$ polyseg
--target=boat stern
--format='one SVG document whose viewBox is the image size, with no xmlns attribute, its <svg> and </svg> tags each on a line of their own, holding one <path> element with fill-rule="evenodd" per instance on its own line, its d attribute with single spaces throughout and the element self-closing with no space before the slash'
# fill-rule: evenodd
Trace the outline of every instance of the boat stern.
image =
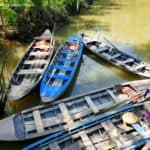
<svg viewBox="0 0 150 150">
<path fill-rule="evenodd" d="M 41 96 L 41 101 L 44 103 L 50 103 L 54 101 L 56 99 L 54 98 L 49 97 Z"/>
<path fill-rule="evenodd" d="M 26 86 L 19 86 L 13 85 L 13 87 L 12 85 L 8 91 L 8 100 L 12 101 L 16 101 L 22 98 L 29 93 L 31 89 L 29 88 L 24 87 Z"/>
<path fill-rule="evenodd" d="M 59 88 L 60 87 L 49 86 L 45 85 L 45 86 L 41 84 L 40 91 L 40 93 L 41 101 L 46 103 L 51 102 L 52 102 L 57 99 L 60 95 L 61 91 Z"/>
<path fill-rule="evenodd" d="M 15 132 L 14 124 L 13 117 L 11 116 L 1 120 L 0 121 L 0 141 L 16 141 L 17 140 Z"/>
</svg>

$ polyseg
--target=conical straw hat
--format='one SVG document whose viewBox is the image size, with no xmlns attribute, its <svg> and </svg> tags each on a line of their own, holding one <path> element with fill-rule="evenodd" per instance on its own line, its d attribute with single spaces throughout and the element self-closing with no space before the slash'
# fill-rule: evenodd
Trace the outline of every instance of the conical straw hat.
<svg viewBox="0 0 150 150">
<path fill-rule="evenodd" d="M 138 117 L 132 112 L 127 112 L 122 115 L 122 119 L 125 123 L 132 124 L 136 123 L 138 121 Z"/>
</svg>

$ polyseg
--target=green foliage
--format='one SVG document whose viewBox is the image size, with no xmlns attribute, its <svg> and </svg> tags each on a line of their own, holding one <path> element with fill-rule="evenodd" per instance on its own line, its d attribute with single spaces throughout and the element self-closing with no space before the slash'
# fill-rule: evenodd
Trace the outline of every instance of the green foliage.
<svg viewBox="0 0 150 150">
<path fill-rule="evenodd" d="M 2 15 L 4 19 L 4 25 L 8 26 L 12 26 L 12 27 L 16 26 L 17 20 L 17 15 L 15 11 L 8 7 L 2 7 L 1 12 Z"/>
<path fill-rule="evenodd" d="M 72 13 L 76 14 L 74 13 L 79 13 L 82 6 L 83 6 L 87 5 L 88 1 L 89 0 L 65 0 L 66 7 L 67 9 L 70 13 L 71 14 Z"/>
<path fill-rule="evenodd" d="M 64 0 L 54 0 L 56 1 L 52 0 L 45 0 L 46 8 L 47 8 L 57 13 L 65 13 L 66 12 L 64 2 L 66 1 Z"/>
<path fill-rule="evenodd" d="M 37 34 L 41 33 L 45 28 L 52 28 L 55 21 L 56 23 L 57 21 L 57 25 L 67 21 L 68 17 L 67 18 L 68 14 L 75 14 L 80 12 L 80 8 L 84 6 L 88 0 L 5 0 L 4 3 L 7 6 L 0 7 L 1 8 L 2 8 L 0 12 L 0 19 L 2 20 L 3 26 L 8 29 L 11 25 L 11 27 L 15 27 L 15 31 L 18 31 L 18 37 L 23 39 L 21 40 L 23 41 L 28 40 Z M 0 0 L 1 3 L 2 0 Z"/>
</svg>

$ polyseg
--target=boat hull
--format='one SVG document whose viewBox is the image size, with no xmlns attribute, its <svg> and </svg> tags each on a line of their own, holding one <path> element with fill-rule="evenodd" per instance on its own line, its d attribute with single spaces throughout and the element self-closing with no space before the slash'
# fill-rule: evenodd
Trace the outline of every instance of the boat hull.
<svg viewBox="0 0 150 150">
<path fill-rule="evenodd" d="M 150 64 L 147 63 L 126 53 L 122 51 L 121 51 L 117 48 L 105 38 L 102 37 L 99 39 L 94 38 L 84 35 L 82 39 L 84 44 L 85 44 L 86 48 L 96 55 L 101 58 L 118 67 L 130 72 L 139 76 L 147 78 L 150 78 Z"/>
<path fill-rule="evenodd" d="M 141 146 L 145 143 L 150 140 L 149 137 L 150 137 L 149 124 L 148 120 L 142 120 L 143 113 L 150 113 L 150 109 L 147 107 L 150 106 L 150 102 L 147 102 L 143 103 L 131 105 L 129 105 L 122 107 L 121 107 L 116 110 L 105 113 L 88 121 L 74 126 L 70 128 L 51 135 L 28 146 L 22 149 L 25 150 L 30 150 L 41 149 L 54 150 L 55 148 L 60 149 L 73 149 L 71 150 L 83 149 L 84 146 L 85 150 L 89 148 L 94 150 L 97 149 L 103 149 L 107 150 L 114 149 L 125 149 L 129 147 L 133 148 L 132 147 L 131 145 L 136 142 L 136 144 L 134 144 L 134 148 Z M 134 123 L 138 126 L 139 130 L 133 126 L 126 124 L 126 126 L 122 120 L 122 115 L 128 112 L 129 111 L 135 113 L 139 118 L 137 123 Z M 141 133 L 140 129 L 144 131 Z M 145 136 L 145 140 L 141 140 L 144 138 Z"/>
<path fill-rule="evenodd" d="M 150 80 L 137 80 L 139 81 L 134 81 L 120 84 L 93 91 L 88 92 L 78 96 L 61 99 L 50 104 L 45 105 L 41 105 L 27 109 L 9 117 L 3 120 L 0 120 L 0 140 L 21 141 L 35 138 L 55 133 L 60 131 L 64 129 L 67 129 L 75 125 L 80 124 L 87 121 L 92 119 L 98 116 L 103 112 L 105 112 L 113 108 L 127 104 L 131 104 L 140 102 L 145 101 L 150 97 L 150 92 L 147 93 L 147 89 L 149 89 L 150 85 Z M 123 87 L 131 87 L 137 91 L 131 94 L 131 95 L 135 94 L 133 101 L 130 100 L 130 98 L 122 94 L 120 90 L 120 86 Z M 8 131 L 5 136 L 4 135 L 5 132 L 1 123 L 1 121 L 3 125 L 4 120 L 8 127 L 7 126 Z M 12 127 L 14 132 L 9 132 L 10 136 L 7 135 L 9 131 L 12 131 Z M 9 136 L 8 139 L 2 138 Z M 16 138 L 9 138 L 14 136 Z M 137 101 L 134 101 L 136 97 Z M 7 124 L 7 120 L 11 120 L 9 121 Z"/>
<path fill-rule="evenodd" d="M 44 77 L 41 83 L 40 90 L 40 94 L 42 102 L 50 102 L 55 100 L 59 98 L 66 90 L 69 86 L 73 79 L 80 62 L 83 51 L 83 44 L 79 36 L 73 35 L 75 36 L 70 37 L 65 43 L 67 43 L 60 47 L 59 50 L 57 50 L 56 54 L 44 75 Z M 74 48 L 72 43 L 76 44 L 76 49 L 72 50 L 71 48 Z"/>
<path fill-rule="evenodd" d="M 28 94 L 34 89 L 35 89 L 40 82 L 47 67 L 53 55 L 54 49 L 54 43 L 53 36 L 49 30 L 46 30 L 42 35 L 37 38 L 35 38 L 28 48 L 24 55 L 20 61 L 17 65 L 12 74 L 8 85 L 8 99 L 11 101 L 16 101 L 22 98 Z M 45 44 L 44 42 L 45 40 Z M 43 48 L 42 46 L 43 44 Z"/>
</svg>

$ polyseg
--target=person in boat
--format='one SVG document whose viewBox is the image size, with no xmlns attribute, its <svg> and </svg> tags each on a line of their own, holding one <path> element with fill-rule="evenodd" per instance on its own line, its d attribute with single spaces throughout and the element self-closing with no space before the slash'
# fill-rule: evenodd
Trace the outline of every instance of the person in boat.
<svg viewBox="0 0 150 150">
<path fill-rule="evenodd" d="M 44 51 L 48 51 L 48 50 L 50 46 L 50 41 L 48 40 L 41 40 L 36 42 L 34 47 L 32 48 L 38 49 Z"/>
<path fill-rule="evenodd" d="M 73 52 L 72 55 L 72 57 L 76 57 L 78 53 L 78 46 L 77 42 L 70 42 L 66 44 L 68 45 L 67 46 L 70 51 Z"/>
<path fill-rule="evenodd" d="M 135 90 L 131 85 L 124 85 L 126 86 L 121 86 L 117 87 L 119 91 L 123 94 L 125 94 L 132 103 L 136 103 L 139 99 L 140 101 L 143 96 L 143 93 L 140 93 Z"/>
</svg>

